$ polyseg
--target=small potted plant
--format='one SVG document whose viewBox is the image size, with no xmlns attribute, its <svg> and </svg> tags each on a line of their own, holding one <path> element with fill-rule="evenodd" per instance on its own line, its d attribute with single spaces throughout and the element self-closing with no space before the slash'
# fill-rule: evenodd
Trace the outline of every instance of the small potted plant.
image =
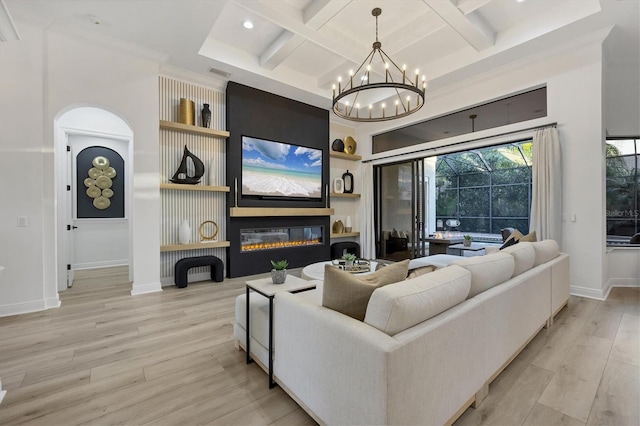
<svg viewBox="0 0 640 426">
<path fill-rule="evenodd" d="M 275 284 L 283 284 L 285 281 L 287 272 L 286 268 L 288 265 L 288 260 L 281 260 L 277 261 L 271 260 L 271 263 L 273 268 L 271 271 L 272 282 Z"/>
<path fill-rule="evenodd" d="M 471 236 L 469 235 L 464 235 L 463 238 L 464 238 L 463 245 L 466 247 L 470 247 L 471 245 Z"/>
<path fill-rule="evenodd" d="M 345 262 L 345 269 L 348 269 L 354 266 L 354 262 L 356 259 L 356 254 L 346 253 L 342 257 Z"/>
</svg>

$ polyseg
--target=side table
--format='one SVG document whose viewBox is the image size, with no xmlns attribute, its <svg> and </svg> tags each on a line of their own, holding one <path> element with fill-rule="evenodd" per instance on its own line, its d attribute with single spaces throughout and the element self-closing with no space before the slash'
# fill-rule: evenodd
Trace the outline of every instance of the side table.
<svg viewBox="0 0 640 426">
<path fill-rule="evenodd" d="M 273 379 L 273 301 L 276 294 L 282 292 L 286 292 L 295 293 L 310 290 L 316 287 L 315 283 L 293 276 L 287 275 L 285 282 L 282 284 L 273 284 L 271 278 L 263 278 L 246 282 L 246 361 L 249 365 L 253 360 L 250 353 L 250 341 L 251 337 L 250 328 L 250 292 L 253 291 L 269 299 L 269 332 L 268 355 L 269 388 L 273 388 L 276 384 Z"/>
</svg>

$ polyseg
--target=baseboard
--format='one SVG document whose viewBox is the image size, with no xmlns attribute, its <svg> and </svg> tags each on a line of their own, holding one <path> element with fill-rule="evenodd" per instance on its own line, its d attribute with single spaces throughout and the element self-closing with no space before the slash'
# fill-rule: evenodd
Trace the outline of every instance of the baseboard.
<svg viewBox="0 0 640 426">
<path fill-rule="evenodd" d="M 152 283 L 137 285 L 134 282 L 132 285 L 131 295 L 134 296 L 138 295 L 151 293 L 158 292 L 162 291 L 162 287 L 160 282 L 155 282 L 157 283 Z"/>
<path fill-rule="evenodd" d="M 61 302 L 57 293 L 56 296 L 52 298 L 46 299 L 44 301 L 44 308 L 46 309 L 57 308 L 61 306 Z"/>
<path fill-rule="evenodd" d="M 594 299 L 599 300 L 606 300 L 609 294 L 614 287 L 640 287 L 640 280 L 623 278 L 613 278 L 608 280 L 604 288 L 602 289 L 594 289 L 576 286 L 570 286 L 570 294 L 572 295 Z"/>
<path fill-rule="evenodd" d="M 46 309 L 44 300 L 40 300 L 36 301 L 32 301 L 0 306 L 0 317 L 10 316 L 42 311 Z"/>
<path fill-rule="evenodd" d="M 607 295 L 610 290 L 610 287 L 603 289 L 595 289 L 576 286 L 570 285 L 570 294 L 572 295 L 599 300 L 605 300 Z"/>
<path fill-rule="evenodd" d="M 640 279 L 628 278 L 612 278 L 608 280 L 608 287 L 640 287 Z"/>
<path fill-rule="evenodd" d="M 120 260 L 103 261 L 97 262 L 93 262 L 74 264 L 73 267 L 74 270 L 79 270 L 101 268 L 107 267 L 124 266 L 129 266 L 129 259 L 122 259 Z"/>
</svg>

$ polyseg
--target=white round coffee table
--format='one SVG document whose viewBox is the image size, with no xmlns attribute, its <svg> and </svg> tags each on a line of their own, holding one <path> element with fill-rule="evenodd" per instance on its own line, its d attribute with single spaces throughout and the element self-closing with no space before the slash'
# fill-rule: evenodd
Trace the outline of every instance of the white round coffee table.
<svg viewBox="0 0 640 426">
<path fill-rule="evenodd" d="M 301 272 L 301 278 L 308 280 L 317 280 L 324 281 L 324 273 L 326 265 L 330 265 L 333 261 L 325 261 L 311 264 L 303 268 Z M 377 262 L 373 261 L 370 261 L 370 271 L 357 274 L 358 275 L 363 275 L 375 272 L 376 268 Z"/>
</svg>

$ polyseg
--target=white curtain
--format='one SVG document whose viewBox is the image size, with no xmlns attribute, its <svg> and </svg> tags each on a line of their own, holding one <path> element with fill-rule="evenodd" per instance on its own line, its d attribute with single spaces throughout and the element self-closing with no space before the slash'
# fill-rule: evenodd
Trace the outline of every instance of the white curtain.
<svg viewBox="0 0 640 426">
<path fill-rule="evenodd" d="M 364 163 L 361 165 L 362 187 L 362 191 L 359 211 L 360 233 L 361 254 L 362 258 L 369 259 L 376 259 L 375 242 L 374 204 L 373 171 L 373 167 L 372 163 Z"/>
<path fill-rule="evenodd" d="M 562 182 L 561 149 L 557 130 L 554 126 L 536 130 L 533 139 L 532 189 L 532 200 L 530 220 L 530 232 L 535 231 L 538 240 L 549 239 L 555 239 L 560 245 L 561 233 L 562 201 Z"/>
</svg>

